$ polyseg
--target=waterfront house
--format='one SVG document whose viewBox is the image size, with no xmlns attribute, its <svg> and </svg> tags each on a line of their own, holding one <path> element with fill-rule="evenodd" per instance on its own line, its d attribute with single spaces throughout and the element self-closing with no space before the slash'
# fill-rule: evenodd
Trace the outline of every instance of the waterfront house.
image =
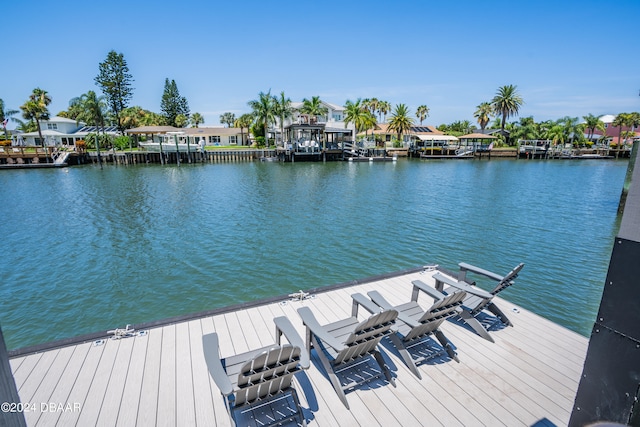
<svg viewBox="0 0 640 427">
<path fill-rule="evenodd" d="M 276 124 L 270 131 L 270 135 L 275 138 L 277 145 L 284 146 L 283 141 L 289 142 L 292 148 L 306 144 L 317 144 L 317 149 L 326 149 L 337 148 L 345 142 L 352 140 L 355 133 L 355 126 L 352 122 L 348 124 L 344 123 L 345 114 L 345 108 L 341 106 L 324 101 L 320 101 L 321 105 L 328 111 L 325 115 L 312 116 L 301 112 L 303 106 L 302 102 L 291 102 L 293 114 L 284 120 L 284 135 L 281 134 L 280 118 L 276 118 Z M 304 150 L 310 147 L 305 145 Z"/>
<path fill-rule="evenodd" d="M 444 144 L 458 139 L 454 137 L 446 135 L 432 126 L 420 126 L 416 125 L 411 127 L 409 132 L 403 134 L 403 144 L 407 145 L 413 142 L 416 146 L 425 147 L 425 140 L 429 146 L 432 142 Z M 377 123 L 372 132 L 361 132 L 359 135 L 366 137 L 370 133 L 378 144 L 383 145 L 397 139 L 397 132 L 389 130 L 389 123 Z"/>
<path fill-rule="evenodd" d="M 61 145 L 70 148 L 74 149 L 77 141 L 84 140 L 89 134 L 97 132 L 98 128 L 95 126 L 88 126 L 82 122 L 58 116 L 54 116 L 47 120 L 39 120 L 43 141 L 41 140 L 38 131 L 32 132 L 15 134 L 13 137 L 12 145 L 17 146 L 57 146 Z M 100 132 L 105 132 L 109 135 L 116 136 L 117 132 L 116 126 L 106 126 L 99 129 Z"/>
<path fill-rule="evenodd" d="M 616 115 L 607 115 L 599 116 L 600 121 L 604 123 L 605 130 L 603 131 L 599 129 L 594 129 L 593 132 L 592 140 L 598 141 L 604 136 L 608 137 L 609 144 L 620 144 L 619 137 L 621 132 L 629 131 L 634 132 L 636 136 L 634 139 L 640 138 L 640 133 L 637 127 L 622 126 L 622 128 L 613 125 Z M 630 143 L 631 139 L 626 139 L 623 137 L 622 143 Z M 590 130 L 586 129 L 585 135 Z"/>
<path fill-rule="evenodd" d="M 144 135 L 146 141 L 151 141 L 158 142 L 162 136 L 169 132 L 182 132 L 187 136 L 191 137 L 190 141 L 195 144 L 199 143 L 201 139 L 205 139 L 205 145 L 210 145 L 214 146 L 223 145 L 250 145 L 249 134 L 249 130 L 245 128 L 204 127 L 192 128 L 179 128 L 171 126 L 144 126 L 127 130 L 126 133 L 133 136 L 137 140 Z"/>
</svg>

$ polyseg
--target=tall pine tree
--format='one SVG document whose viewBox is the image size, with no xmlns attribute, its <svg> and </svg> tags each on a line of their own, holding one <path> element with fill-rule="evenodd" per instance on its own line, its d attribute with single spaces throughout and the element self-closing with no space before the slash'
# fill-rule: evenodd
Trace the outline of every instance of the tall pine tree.
<svg viewBox="0 0 640 427">
<path fill-rule="evenodd" d="M 166 119 L 168 125 L 176 127 L 180 127 L 176 122 L 176 118 L 180 115 L 182 115 L 188 119 L 190 114 L 189 110 L 188 103 L 185 97 L 181 97 L 174 79 L 172 79 L 170 83 L 168 78 L 166 78 L 165 83 L 164 92 L 162 96 L 161 107 L 162 114 Z"/>
<path fill-rule="evenodd" d="M 133 89 L 132 85 L 133 79 L 122 53 L 118 54 L 113 50 L 109 52 L 105 61 L 99 64 L 99 74 L 94 79 L 96 84 L 100 87 L 106 98 L 109 108 L 115 117 L 117 126 L 119 131 L 124 134 L 124 129 L 121 119 L 121 113 L 127 106 L 132 97 Z"/>
</svg>

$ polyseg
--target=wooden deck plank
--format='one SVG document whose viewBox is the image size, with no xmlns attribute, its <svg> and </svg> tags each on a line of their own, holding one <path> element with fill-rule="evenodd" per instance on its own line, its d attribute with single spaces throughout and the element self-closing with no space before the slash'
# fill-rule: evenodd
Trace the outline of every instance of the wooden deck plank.
<svg viewBox="0 0 640 427">
<path fill-rule="evenodd" d="M 69 386 L 68 381 L 74 382 L 68 397 L 67 402 L 72 403 L 79 403 L 82 411 L 64 412 L 59 415 L 57 425 L 76 425 L 77 422 L 87 403 L 89 396 L 89 391 L 96 375 L 105 349 L 105 345 L 95 346 L 92 343 L 80 345 L 88 346 L 88 351 L 75 380 L 72 375 L 65 375 L 64 380 L 59 383 L 65 387 Z M 43 418 L 48 425 L 49 417 Z"/>
<path fill-rule="evenodd" d="M 309 408 L 314 416 L 314 421 L 320 425 L 329 426 L 334 426 L 343 423 L 346 425 L 358 425 L 357 420 L 352 412 L 348 410 L 342 403 L 331 386 L 328 380 L 317 368 L 312 359 L 310 368 L 305 371 L 306 378 L 309 384 L 300 384 L 305 386 L 303 392 Z M 284 315 L 289 318 L 303 340 L 305 335 L 305 329 L 295 309 L 306 303 L 303 302 L 295 302 L 297 303 L 277 304 L 271 304 L 264 307 L 271 313 L 270 317 L 273 318 Z M 333 411 L 320 411 L 324 407 L 331 407 Z M 270 316 L 265 312 L 263 315 L 265 319 Z M 331 412 L 326 415 L 322 412 Z"/>
<path fill-rule="evenodd" d="M 31 397 L 24 397 L 28 400 L 23 400 L 23 403 L 28 402 L 32 404 L 35 409 L 25 412 L 25 419 L 28 425 L 36 424 L 41 416 L 48 416 L 48 414 L 59 412 L 60 411 L 49 411 L 48 406 L 49 403 L 54 403 L 50 398 L 54 391 L 66 367 L 74 352 L 75 347 L 67 347 L 60 350 L 38 387 Z M 46 405 L 43 408 L 42 404 Z"/>
<path fill-rule="evenodd" d="M 176 325 L 168 325 L 163 327 L 162 344 L 160 364 L 157 417 L 156 425 L 161 426 L 175 426 L 177 418 L 176 397 Z"/>
<path fill-rule="evenodd" d="M 161 357 L 163 336 L 164 328 L 149 329 L 147 340 L 148 339 L 147 349 L 145 357 L 145 361 L 139 405 L 136 419 L 137 425 L 146 426 L 155 425 L 157 420 Z"/>
<path fill-rule="evenodd" d="M 115 424 L 119 426 L 127 426 L 136 425 L 138 421 L 138 409 L 140 405 L 142 387 L 147 357 L 147 353 L 149 342 L 149 335 L 144 335 L 127 339 L 132 341 L 133 347 L 129 364 L 125 383 L 117 419 Z"/>
<path fill-rule="evenodd" d="M 85 343 L 73 347 L 74 352 L 61 375 L 49 400 L 51 402 L 67 403 L 73 405 L 77 403 L 81 411 L 80 403 L 71 400 L 70 395 L 76 384 L 76 382 L 82 372 L 82 368 L 87 359 L 92 343 Z M 48 412 L 42 413 L 35 424 L 42 426 L 55 426 L 63 412 Z"/>
<path fill-rule="evenodd" d="M 22 402 L 31 402 L 34 394 L 46 374 L 58 355 L 59 349 L 57 349 L 52 351 L 43 353 L 42 357 L 37 359 L 37 363 L 33 367 L 28 373 L 28 374 L 20 384 L 16 383 L 20 397 Z"/>
<path fill-rule="evenodd" d="M 176 396 L 176 404 L 177 426 L 192 426 L 195 419 L 195 403 L 193 379 L 192 359 L 197 356 L 191 354 L 191 337 L 189 329 L 190 324 L 187 321 L 176 325 L 176 357 L 175 361 L 176 371 L 176 386 L 175 390 Z"/>
<path fill-rule="evenodd" d="M 215 420 L 213 399 L 219 397 L 219 393 L 213 393 L 209 379 L 210 377 L 204 356 L 202 340 L 203 331 L 202 326 L 202 322 L 200 319 L 189 321 L 190 345 L 192 358 L 191 363 L 193 382 L 193 388 L 195 412 L 195 424 L 204 426 L 215 425 Z"/>
<path fill-rule="evenodd" d="M 212 395 L 212 402 L 214 414 L 215 425 L 224 426 L 230 425 L 229 415 L 228 415 L 223 396 L 207 370 L 207 377 L 209 382 Z M 214 318 L 219 317 L 224 322 L 223 316 L 217 316 L 215 317 L 210 317 L 201 319 L 202 331 L 203 335 L 215 332 Z M 233 347 L 227 333 L 223 334 L 226 341 L 220 342 L 221 354 L 224 350 L 224 346 Z M 204 359 L 203 361 L 206 366 L 206 362 Z"/>
<path fill-rule="evenodd" d="M 88 391 L 87 396 L 78 420 L 78 425 L 95 425 L 96 426 L 109 381 L 114 370 L 114 365 L 120 344 L 120 340 L 115 340 L 105 339 L 103 345 L 104 349 L 99 363 L 95 372 L 95 375 Z"/>
<path fill-rule="evenodd" d="M 134 337 L 96 347 L 89 343 L 11 359 L 11 365 L 21 397 L 67 402 L 81 402 L 81 413 L 43 414 L 30 418 L 30 425 L 112 425 L 116 423 L 122 425 L 230 425 L 223 398 L 209 374 L 202 348 L 202 335 L 216 331 L 219 335 L 222 358 L 274 343 L 274 317 L 286 315 L 303 338 L 305 329 L 296 310 L 303 306 L 310 307 L 320 323 L 325 324 L 351 316 L 351 293 L 377 290 L 394 305 L 410 301 L 413 280 L 419 279 L 433 286 L 432 272 L 418 272 L 319 293 L 312 299 L 274 303 L 151 329 L 146 337 Z M 448 359 L 420 364 L 421 380 L 414 376 L 388 344 L 381 349 L 394 376 L 397 388 L 381 380 L 376 380 L 348 392 L 349 411 L 340 401 L 313 350 L 311 368 L 296 376 L 296 386 L 309 426 L 360 425 L 437 425 L 450 426 L 487 425 L 528 426 L 545 419 L 557 425 L 567 425 L 588 345 L 587 339 L 502 299 L 496 298 L 499 306 L 507 313 L 516 326 L 491 331 L 495 344 L 483 339 L 465 327 L 449 322 L 442 324 L 442 330 L 457 349 L 461 364 Z M 418 303 L 427 308 L 433 300 L 422 294 Z M 369 314 L 361 309 L 358 318 L 362 321 Z"/>
<path fill-rule="evenodd" d="M 103 400 L 99 415 L 97 419 L 96 426 L 112 426 L 116 424 L 121 404 L 127 402 L 122 402 L 123 390 L 124 390 L 130 363 L 131 355 L 133 349 L 135 338 L 120 339 L 117 353 L 109 381 Z"/>
</svg>

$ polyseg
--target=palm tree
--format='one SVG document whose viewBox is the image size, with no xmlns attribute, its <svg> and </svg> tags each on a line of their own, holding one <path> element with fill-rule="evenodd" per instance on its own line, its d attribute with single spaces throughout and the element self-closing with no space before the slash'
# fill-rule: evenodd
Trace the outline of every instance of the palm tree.
<svg viewBox="0 0 640 427">
<path fill-rule="evenodd" d="M 384 114 L 384 121 L 386 121 L 386 116 L 391 110 L 391 104 L 387 101 L 379 101 L 378 111 L 381 119 L 383 114 Z"/>
<path fill-rule="evenodd" d="M 275 123 L 275 107 L 276 101 L 275 97 L 271 95 L 270 90 L 266 93 L 260 92 L 257 100 L 248 101 L 248 106 L 253 109 L 252 115 L 256 122 L 256 123 L 264 127 L 265 139 L 268 148 L 268 126 Z"/>
<path fill-rule="evenodd" d="M 533 140 L 538 139 L 538 127 L 534 121 L 533 117 L 525 117 L 520 119 L 520 121 L 514 129 L 512 136 L 514 140 Z"/>
<path fill-rule="evenodd" d="M 474 116 L 477 120 L 483 132 L 490 120 L 490 116 L 491 116 L 493 112 L 493 108 L 489 102 L 483 102 L 478 105 L 476 111 L 474 112 Z"/>
<path fill-rule="evenodd" d="M 507 85 L 499 88 L 491 103 L 495 114 L 502 116 L 501 125 L 501 132 L 503 135 L 506 122 L 506 119 L 513 115 L 517 115 L 518 112 L 523 103 L 523 98 L 517 93 L 517 86 L 513 85 Z"/>
<path fill-rule="evenodd" d="M 401 103 L 397 105 L 392 113 L 389 123 L 388 129 L 397 132 L 399 141 L 402 142 L 402 135 L 410 130 L 413 124 L 413 120 L 410 116 L 410 112 L 407 106 Z"/>
<path fill-rule="evenodd" d="M 203 117 L 200 113 L 196 112 L 190 115 L 190 122 L 192 123 L 193 127 L 198 128 L 199 124 L 203 124 L 205 122 Z"/>
<path fill-rule="evenodd" d="M 230 112 L 226 112 L 221 115 L 220 116 L 220 123 L 226 124 L 228 126 L 226 127 L 231 127 L 236 119 L 235 114 L 234 114 Z"/>
<path fill-rule="evenodd" d="M 100 154 L 100 138 L 99 129 L 103 128 L 103 135 L 107 135 L 104 129 L 105 121 L 105 117 L 107 114 L 108 105 L 104 96 L 98 97 L 94 91 L 89 91 L 77 99 L 73 99 L 72 102 L 78 105 L 79 113 L 76 118 L 77 122 L 83 121 L 88 125 L 92 125 L 98 127 L 98 132 L 96 132 L 96 146 L 98 161 L 102 169 L 102 164 Z"/>
<path fill-rule="evenodd" d="M 323 116 L 328 113 L 328 109 L 323 105 L 321 100 L 320 100 L 319 96 L 314 96 L 309 100 L 304 98 L 302 102 L 304 102 L 300 110 L 302 114 L 306 114 L 310 116 L 314 116 L 317 122 L 318 116 Z"/>
<path fill-rule="evenodd" d="M 363 101 L 359 98 L 355 103 L 349 100 L 346 101 L 345 108 L 345 127 L 350 123 L 354 123 L 356 130 L 356 134 L 364 130 L 365 131 L 375 126 L 376 122 L 375 116 L 363 105 Z"/>
<path fill-rule="evenodd" d="M 376 98 L 367 99 L 369 98 L 362 100 L 362 107 L 368 111 L 372 114 L 376 114 L 380 106 L 380 101 Z"/>
<path fill-rule="evenodd" d="M 417 108 L 416 113 L 416 117 L 420 120 L 420 124 L 422 127 L 422 124 L 423 120 L 427 118 L 429 115 L 429 108 L 425 105 L 421 105 Z"/>
<path fill-rule="evenodd" d="M 51 99 L 46 91 L 39 88 L 35 88 L 27 101 L 20 108 L 22 111 L 22 116 L 27 120 L 35 121 L 41 143 L 45 146 L 40 124 L 40 120 L 49 120 L 50 114 L 47 107 L 51 103 Z"/>
<path fill-rule="evenodd" d="M 244 142 L 244 136 L 243 129 L 245 128 L 249 129 L 253 121 L 253 116 L 250 114 L 242 114 L 234 123 L 234 127 L 237 127 L 241 129 L 241 145 L 245 145 Z"/>
<path fill-rule="evenodd" d="M 282 91 L 279 100 L 277 97 L 275 100 L 275 115 L 279 118 L 280 124 L 282 141 L 284 147 L 284 123 L 285 119 L 291 117 L 293 113 L 293 109 L 291 105 L 291 100 L 285 97 L 284 91 Z"/>
<path fill-rule="evenodd" d="M 604 131 L 604 123 L 596 116 L 592 114 L 588 114 L 587 116 L 583 116 L 585 123 L 586 128 L 589 130 L 588 139 L 591 140 L 596 129 Z"/>
<path fill-rule="evenodd" d="M 614 119 L 612 123 L 613 128 L 614 127 L 618 127 L 619 129 L 618 144 L 622 146 L 622 138 L 621 140 L 622 132 L 622 127 L 626 126 L 630 120 L 630 115 L 627 113 L 619 113 Z"/>
<path fill-rule="evenodd" d="M 1 98 L 0 101 L 0 123 L 1 121 L 4 129 L 5 137 L 8 141 L 7 125 L 8 121 L 10 118 L 15 121 L 16 120 L 11 117 L 14 115 L 18 113 L 20 111 L 14 110 L 5 110 L 4 103 L 4 102 Z"/>
<path fill-rule="evenodd" d="M 559 124 L 555 124 L 550 127 L 545 133 L 544 138 L 552 141 L 556 145 L 560 144 L 564 144 L 566 136 L 565 131 L 563 126 Z"/>
<path fill-rule="evenodd" d="M 565 116 L 557 122 L 562 125 L 565 130 L 565 134 L 568 140 L 572 143 L 576 141 L 584 141 L 584 124 L 580 123 L 579 117 L 573 117 Z"/>
</svg>

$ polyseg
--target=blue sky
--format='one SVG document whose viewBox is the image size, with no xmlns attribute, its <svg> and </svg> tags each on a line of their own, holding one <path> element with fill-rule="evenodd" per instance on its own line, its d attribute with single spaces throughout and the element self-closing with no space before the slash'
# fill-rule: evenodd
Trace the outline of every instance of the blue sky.
<svg viewBox="0 0 640 427">
<path fill-rule="evenodd" d="M 413 112 L 422 103 L 431 109 L 425 123 L 435 125 L 461 120 L 474 121 L 473 113 L 479 103 L 491 100 L 499 86 L 515 84 L 524 100 L 519 117 L 532 116 L 538 121 L 563 117 L 640 111 L 640 64 L 638 28 L 639 0 L 595 1 L 426 1 L 311 2 L 303 1 L 133 1 L 88 2 L 64 1 L 12 1 L 2 7 L 4 50 L 0 92 L 6 108 L 18 109 L 36 86 L 47 90 L 53 99 L 50 109 L 52 115 L 67 108 L 70 99 L 97 88 L 94 83 L 99 64 L 111 49 L 123 54 L 135 81 L 132 103 L 159 113 L 165 78 L 175 79 L 181 94 L 188 99 L 191 112 L 201 112 L 207 126 L 219 125 L 219 115 L 229 110 L 237 115 L 250 111 L 246 104 L 261 91 L 283 92 L 295 102 L 316 95 L 329 102 L 343 105 L 347 99 L 374 97 L 396 104 L 405 102 Z"/>
</svg>

